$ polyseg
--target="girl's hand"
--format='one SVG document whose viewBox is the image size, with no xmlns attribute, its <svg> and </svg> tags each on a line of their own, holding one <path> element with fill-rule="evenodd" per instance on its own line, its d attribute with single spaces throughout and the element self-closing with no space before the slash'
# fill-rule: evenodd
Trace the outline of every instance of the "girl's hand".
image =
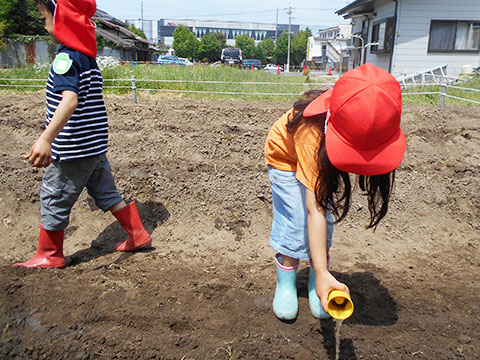
<svg viewBox="0 0 480 360">
<path fill-rule="evenodd" d="M 35 167 L 41 168 L 46 167 L 50 164 L 51 160 L 51 144 L 46 140 L 40 137 L 32 146 L 28 154 L 23 157 L 26 159 Z"/>
<path fill-rule="evenodd" d="M 316 273 L 316 289 L 317 295 L 320 299 L 322 307 L 326 313 L 328 308 L 326 307 L 328 295 L 330 291 L 334 289 L 346 291 L 347 289 L 346 285 L 343 284 L 336 280 L 334 276 L 328 271 L 320 273 Z"/>
</svg>

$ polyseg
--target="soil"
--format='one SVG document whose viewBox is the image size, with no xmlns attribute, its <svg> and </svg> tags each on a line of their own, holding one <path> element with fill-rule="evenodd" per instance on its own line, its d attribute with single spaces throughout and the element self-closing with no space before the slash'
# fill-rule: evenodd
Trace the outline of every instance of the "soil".
<svg viewBox="0 0 480 360">
<path fill-rule="evenodd" d="M 271 197 L 262 150 L 268 129 L 289 107 L 288 103 L 198 100 L 175 97 L 140 97 L 136 106 L 129 97 L 106 96 L 110 125 L 110 149 L 108 154 L 119 191 L 127 201 L 136 200 L 144 223 L 153 238 L 153 247 L 134 253 L 114 253 L 113 245 L 127 236 L 109 213 L 103 214 L 83 192 L 73 209 L 64 248 L 69 266 L 62 270 L 12 268 L 12 262 L 29 259 L 35 253 L 39 223 L 39 192 L 43 170 L 32 169 L 22 158 L 42 130 L 45 109 L 44 91 L 25 95 L 0 92 L 0 359 L 335 359 L 334 320 L 317 320 L 310 315 L 307 296 L 308 262 L 301 262 L 298 273 L 299 313 L 297 320 L 283 323 L 274 316 L 271 306 L 275 287 L 274 251 L 268 245 L 271 222 Z M 405 105 L 402 125 L 408 140 L 406 157 L 397 171 L 395 191 L 387 216 L 374 231 L 365 229 L 369 208 L 357 189 L 348 218 L 335 226 L 331 271 L 350 287 L 356 313 L 341 326 L 340 359 L 480 359 L 480 107 L 435 108 Z"/>
</svg>

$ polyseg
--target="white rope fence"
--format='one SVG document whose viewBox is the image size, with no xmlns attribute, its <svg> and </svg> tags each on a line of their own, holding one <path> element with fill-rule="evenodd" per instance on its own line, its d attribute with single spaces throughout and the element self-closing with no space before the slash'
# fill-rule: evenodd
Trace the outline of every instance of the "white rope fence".
<svg viewBox="0 0 480 360">
<path fill-rule="evenodd" d="M 212 94 L 216 94 L 239 95 L 249 95 L 282 96 L 301 96 L 303 93 L 262 93 L 250 92 L 246 93 L 242 92 L 217 91 L 212 91 L 190 90 L 186 90 L 164 89 L 156 89 L 140 88 L 135 89 L 141 91 L 153 91 L 164 92 L 187 93 L 193 93 Z"/>
<path fill-rule="evenodd" d="M 153 80 L 149 79 L 136 79 L 136 82 L 143 82 L 174 83 L 193 83 L 216 84 L 231 84 L 254 85 L 301 85 L 305 86 L 320 85 L 329 85 L 333 86 L 335 83 L 319 83 L 311 82 L 307 83 L 277 82 L 246 82 L 224 81 L 220 81 L 198 80 L 186 80 L 164 79 Z M 133 80 L 128 79 L 103 79 L 104 81 L 113 82 L 129 82 Z"/>
<path fill-rule="evenodd" d="M 332 87 L 335 83 L 328 82 L 324 83 L 314 82 L 303 83 L 293 82 L 245 82 L 225 81 L 203 80 L 187 80 L 165 79 L 138 79 L 134 76 L 130 79 L 104 79 L 104 83 L 128 82 L 128 85 L 104 85 L 104 89 L 131 89 L 133 94 L 133 99 L 136 104 L 137 100 L 137 91 L 144 91 L 201 94 L 217 94 L 245 96 L 301 96 L 302 92 L 298 93 L 276 92 L 257 92 L 217 91 L 177 89 L 149 88 L 137 87 L 137 83 L 173 83 L 196 84 L 250 85 L 289 86 L 319 86 Z M 447 94 L 447 89 L 454 89 L 479 93 L 480 89 L 469 88 L 445 84 L 419 84 L 414 85 L 415 87 L 420 86 L 441 86 L 441 91 L 411 92 L 404 91 L 412 88 L 412 86 L 404 87 L 403 96 L 424 95 L 440 95 L 440 107 L 445 108 L 446 98 L 450 98 L 475 104 L 480 104 L 480 101 Z M 0 81 L 11 83 L 7 84 L 0 84 L 0 87 L 21 88 L 44 88 L 46 81 L 45 79 L 32 79 L 0 78 Z M 17 82 L 37 82 L 40 84 L 20 84 Z"/>
<path fill-rule="evenodd" d="M 445 106 L 447 97 L 459 100 L 476 104 L 480 104 L 480 101 L 469 99 L 464 98 L 448 94 L 447 93 L 447 88 L 455 89 L 459 89 L 465 91 L 480 92 L 480 89 L 477 89 L 457 86 L 444 84 L 429 84 L 431 85 L 425 84 L 417 85 L 420 86 L 441 86 L 441 92 L 403 92 L 402 94 L 403 96 L 416 95 L 440 95 L 440 107 L 443 109 Z"/>
<path fill-rule="evenodd" d="M 216 84 L 231 84 L 254 85 L 292 85 L 313 86 L 317 85 L 332 86 L 335 84 L 334 83 L 324 82 L 321 83 L 317 82 L 304 82 L 300 83 L 288 82 L 246 82 L 224 81 L 197 80 L 188 80 L 166 79 L 135 79 L 136 82 L 163 83 L 193 83 Z M 46 79 L 29 79 L 23 78 L 19 79 L 13 78 L 0 78 L 0 81 L 29 81 L 46 83 Z M 103 81 L 106 82 L 132 82 L 132 79 L 112 79 L 104 78 Z M 127 86 L 123 86 L 123 88 L 128 88 Z"/>
<path fill-rule="evenodd" d="M 472 99 L 466 99 L 458 97 L 451 95 L 445 94 L 443 95 L 450 98 L 454 98 L 454 99 L 466 101 L 477 104 L 480 104 L 480 101 L 470 100 Z"/>
<path fill-rule="evenodd" d="M 303 82 L 245 82 L 225 81 L 203 80 L 189 80 L 167 79 L 138 79 L 134 76 L 130 79 L 112 79 L 104 78 L 103 81 L 108 84 L 115 83 L 130 83 L 127 85 L 103 85 L 104 89 L 132 89 L 134 103 L 137 103 L 137 91 L 144 91 L 178 93 L 207 94 L 233 95 L 244 96 L 301 96 L 303 92 L 290 93 L 286 92 L 255 92 L 227 91 L 175 89 L 151 88 L 137 87 L 137 83 L 172 83 L 195 84 L 239 85 L 244 85 L 251 86 L 255 85 L 282 86 L 319 86 L 332 87 L 335 83 Z M 46 80 L 42 79 L 26 79 L 0 78 L 0 81 L 12 82 L 17 84 L 0 84 L 0 87 L 39 88 L 44 87 Z M 26 84 L 18 84 L 18 82 L 28 82 L 26 81 L 37 82 L 42 82 L 38 85 Z"/>
</svg>

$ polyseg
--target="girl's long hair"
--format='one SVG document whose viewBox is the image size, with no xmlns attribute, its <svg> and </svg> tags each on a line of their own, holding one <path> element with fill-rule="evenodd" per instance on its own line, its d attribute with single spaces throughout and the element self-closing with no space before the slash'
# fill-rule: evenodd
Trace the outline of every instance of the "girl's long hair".
<svg viewBox="0 0 480 360">
<path fill-rule="evenodd" d="M 319 205 L 326 210 L 329 209 L 334 215 L 337 223 L 345 218 L 349 210 L 351 201 L 352 189 L 349 173 L 339 170 L 332 165 L 328 158 L 325 145 L 324 129 L 326 118 L 326 112 L 313 117 L 303 117 L 303 112 L 310 103 L 324 92 L 323 90 L 312 90 L 305 93 L 303 98 L 294 103 L 294 108 L 293 115 L 289 120 L 287 124 L 287 130 L 290 134 L 294 134 L 300 125 L 312 126 L 321 134 L 319 144 L 316 160 L 318 175 L 315 186 L 315 196 Z M 375 227 L 387 213 L 389 200 L 394 185 L 395 171 L 381 175 L 369 176 L 359 175 L 358 180 L 359 186 L 368 200 L 368 207 L 370 215 L 370 220 L 367 228 L 371 228 Z"/>
</svg>

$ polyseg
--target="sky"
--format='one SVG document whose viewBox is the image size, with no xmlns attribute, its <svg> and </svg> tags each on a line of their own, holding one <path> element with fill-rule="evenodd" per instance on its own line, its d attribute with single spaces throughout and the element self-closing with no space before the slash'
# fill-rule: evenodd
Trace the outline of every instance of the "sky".
<svg viewBox="0 0 480 360">
<path fill-rule="evenodd" d="M 313 31 L 345 23 L 349 23 L 334 12 L 354 1 L 326 0 L 313 1 L 277 0 L 242 0 L 238 1 L 186 0 L 163 1 L 159 0 L 97 0 L 97 7 L 113 16 L 122 20 L 129 19 L 140 19 L 142 3 L 143 3 L 143 19 L 148 20 L 157 20 L 162 18 L 231 21 L 267 23 L 275 24 L 276 20 L 277 8 L 278 6 L 278 23 L 288 24 L 288 8 L 292 6 L 292 24 L 301 25 L 301 30 L 308 26 Z"/>
</svg>

